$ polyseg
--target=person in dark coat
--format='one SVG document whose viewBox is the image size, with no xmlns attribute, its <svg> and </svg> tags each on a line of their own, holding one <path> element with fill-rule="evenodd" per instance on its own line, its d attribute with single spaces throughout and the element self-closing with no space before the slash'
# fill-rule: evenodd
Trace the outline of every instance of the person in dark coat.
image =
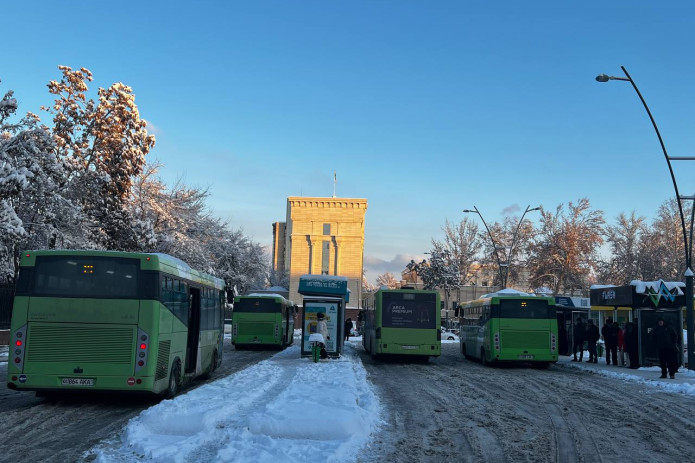
<svg viewBox="0 0 695 463">
<path fill-rule="evenodd" d="M 588 321 L 586 333 L 586 338 L 588 346 L 589 356 L 589 360 L 586 362 L 597 363 L 597 348 L 596 346 L 597 342 L 600 338 L 600 334 L 598 328 L 594 323 L 592 319 L 589 319 Z"/>
<path fill-rule="evenodd" d="M 614 323 L 612 318 L 608 318 L 605 323 L 601 331 L 604 340 L 606 351 L 606 361 L 607 365 L 611 365 L 611 359 L 613 364 L 617 366 L 617 356 L 618 334 L 619 329 L 618 325 Z"/>
<path fill-rule="evenodd" d="M 628 356 L 629 364 L 629 368 L 634 369 L 639 369 L 638 339 L 637 322 L 627 322 L 625 329 L 625 349 Z"/>
<path fill-rule="evenodd" d="M 660 378 L 666 378 L 667 370 L 671 379 L 674 379 L 678 368 L 678 357 L 680 342 L 680 337 L 673 327 L 665 323 L 664 319 L 660 317 L 657 321 L 657 326 L 653 329 L 651 334 L 658 351 L 661 370 L 661 374 Z"/>
<path fill-rule="evenodd" d="M 572 361 L 577 362 L 575 361 L 583 362 L 583 354 L 584 344 L 586 337 L 586 328 L 583 322 L 581 317 L 578 317 L 573 328 L 573 355 L 574 357 Z M 577 352 L 579 352 L 579 360 L 577 360 Z"/>
<path fill-rule="evenodd" d="M 349 340 L 350 334 L 353 327 L 351 318 L 349 318 L 345 321 L 344 325 L 345 339 L 347 341 Z"/>
</svg>

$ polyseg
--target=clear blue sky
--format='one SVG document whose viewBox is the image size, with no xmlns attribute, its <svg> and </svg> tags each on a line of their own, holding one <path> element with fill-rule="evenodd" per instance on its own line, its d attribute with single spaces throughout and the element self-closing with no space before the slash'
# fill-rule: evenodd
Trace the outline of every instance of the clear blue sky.
<svg viewBox="0 0 695 463">
<path fill-rule="evenodd" d="M 502 220 L 506 211 L 539 205 L 550 208 L 585 196 L 613 222 L 618 213 L 634 211 L 651 219 L 662 202 L 674 195 L 669 174 L 655 135 L 635 92 L 626 82 L 596 83 L 597 73 L 621 75 L 620 65 L 626 66 L 651 107 L 671 155 L 695 155 L 694 69 L 695 9 L 689 2 L 617 1 L 560 2 L 556 1 L 256 1 L 238 2 L 92 2 L 9 2 L 3 6 L 3 45 L 0 51 L 0 91 L 15 90 L 22 113 L 51 102 L 45 83 L 60 76 L 56 66 L 86 67 L 94 73 L 93 89 L 119 81 L 133 87 L 141 116 L 153 124 L 158 142 L 151 155 L 164 163 L 163 178 L 170 183 L 182 175 L 188 184 L 209 187 L 213 212 L 262 244 L 271 244 L 272 222 L 285 219 L 286 196 L 332 196 L 334 171 L 338 171 L 337 196 L 367 198 L 365 253 L 371 279 L 385 270 L 398 272 L 409 255 L 423 255 L 447 218 L 453 223 L 463 219 L 462 209 L 477 206 L 489 222 Z M 693 194 L 693 182 L 678 181 L 684 194 Z"/>
</svg>

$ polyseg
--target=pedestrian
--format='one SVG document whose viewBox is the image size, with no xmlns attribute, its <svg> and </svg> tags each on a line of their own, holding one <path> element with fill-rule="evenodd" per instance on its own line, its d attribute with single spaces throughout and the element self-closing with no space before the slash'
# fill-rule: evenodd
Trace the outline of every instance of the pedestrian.
<svg viewBox="0 0 695 463">
<path fill-rule="evenodd" d="M 589 360 L 586 361 L 592 363 L 597 363 L 597 348 L 596 344 L 600 337 L 600 334 L 598 328 L 594 323 L 592 319 L 589 319 L 587 325 L 586 334 L 586 338 L 588 346 L 589 356 Z"/>
<path fill-rule="evenodd" d="M 345 336 L 345 341 L 348 341 L 352 330 L 353 326 L 351 318 L 348 318 L 345 322 L 344 326 Z"/>
<path fill-rule="evenodd" d="M 327 323 L 325 319 L 325 314 L 321 312 L 316 313 L 317 321 L 317 333 L 322 335 L 324 341 L 321 344 L 320 356 L 322 360 L 328 357 L 326 349 L 326 344 L 329 339 L 330 341 L 330 336 L 328 332 Z"/>
<path fill-rule="evenodd" d="M 625 348 L 624 331 L 621 326 L 618 329 L 617 344 L 618 356 L 619 366 L 626 366 L 625 355 Z"/>
<path fill-rule="evenodd" d="M 613 365 L 617 365 L 617 356 L 618 334 L 619 327 L 614 323 L 612 318 L 607 318 L 605 323 L 601 330 L 601 334 L 604 340 L 606 352 L 606 364 L 610 365 L 612 359 Z"/>
<path fill-rule="evenodd" d="M 666 378 L 667 371 L 671 379 L 674 379 L 678 368 L 678 358 L 680 342 L 680 337 L 674 328 L 664 322 L 666 321 L 660 316 L 657 321 L 657 325 L 652 331 L 651 335 L 656 345 L 658 352 L 661 370 L 661 374 L 660 378 Z"/>
<path fill-rule="evenodd" d="M 629 362 L 629 369 L 639 369 L 638 341 L 637 321 L 626 323 L 624 339 L 625 341 L 625 349 Z"/>
<path fill-rule="evenodd" d="M 586 339 L 586 328 L 581 317 L 578 317 L 573 328 L 573 362 L 583 362 L 583 355 L 584 343 Z M 577 352 L 579 352 L 579 361 L 577 358 Z"/>
</svg>

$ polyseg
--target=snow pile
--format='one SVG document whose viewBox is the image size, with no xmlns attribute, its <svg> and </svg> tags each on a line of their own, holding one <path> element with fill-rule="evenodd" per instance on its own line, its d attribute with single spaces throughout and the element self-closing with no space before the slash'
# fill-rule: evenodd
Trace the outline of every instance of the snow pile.
<svg viewBox="0 0 695 463">
<path fill-rule="evenodd" d="M 307 359 L 300 359 L 297 345 L 242 371 L 198 388 L 173 400 L 165 400 L 145 411 L 128 423 L 119 443 L 115 447 L 104 444 L 94 450 L 100 462 L 156 461 L 161 462 L 251 462 L 352 461 L 379 424 L 381 406 L 366 378 L 366 373 L 351 344 L 347 343 L 342 358 L 314 363 Z"/>
<path fill-rule="evenodd" d="M 695 384 L 676 382 L 669 382 L 673 380 L 656 380 L 662 371 L 659 366 L 650 367 L 642 367 L 637 370 L 628 370 L 632 373 L 622 373 L 616 370 L 606 370 L 587 367 L 581 364 L 563 363 L 563 366 L 586 370 L 596 374 L 625 381 L 639 382 L 651 387 L 655 387 L 668 392 L 678 393 L 695 396 Z M 676 374 L 676 378 L 684 377 L 689 378 L 695 378 L 695 372 L 681 367 Z M 649 376 L 641 376 L 646 372 L 650 372 Z"/>
</svg>

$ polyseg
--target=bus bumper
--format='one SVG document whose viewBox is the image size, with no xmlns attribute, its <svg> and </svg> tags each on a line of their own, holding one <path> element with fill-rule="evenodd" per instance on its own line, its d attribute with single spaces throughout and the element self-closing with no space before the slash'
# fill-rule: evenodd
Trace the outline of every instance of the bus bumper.
<svg viewBox="0 0 695 463">
<path fill-rule="evenodd" d="M 145 391 L 154 392 L 154 386 L 155 382 L 153 377 L 119 376 L 93 376 L 78 377 L 74 375 L 50 375 L 28 374 L 9 374 L 7 387 L 14 390 L 35 391 L 53 391 L 57 392 L 64 391 Z"/>
</svg>

